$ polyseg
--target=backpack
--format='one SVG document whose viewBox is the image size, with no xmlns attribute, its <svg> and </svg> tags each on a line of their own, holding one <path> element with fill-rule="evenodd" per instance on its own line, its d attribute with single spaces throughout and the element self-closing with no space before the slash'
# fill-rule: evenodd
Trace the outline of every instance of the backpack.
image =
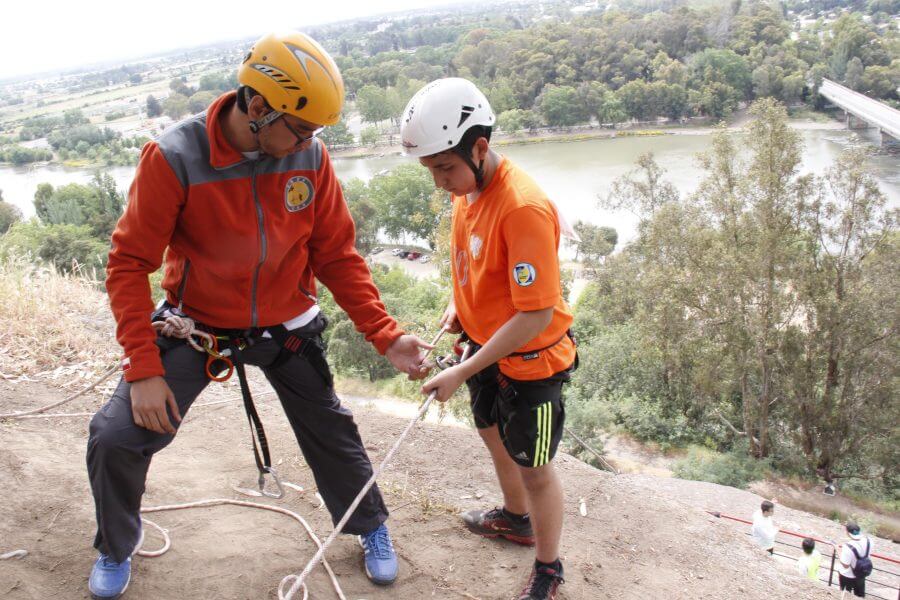
<svg viewBox="0 0 900 600">
<path fill-rule="evenodd" d="M 857 560 L 852 569 L 853 574 L 857 578 L 863 579 L 871 575 L 873 568 L 873 564 L 869 557 L 871 546 L 871 541 L 866 537 L 866 553 L 862 557 L 854 546 L 850 545 L 850 548 Z"/>
</svg>

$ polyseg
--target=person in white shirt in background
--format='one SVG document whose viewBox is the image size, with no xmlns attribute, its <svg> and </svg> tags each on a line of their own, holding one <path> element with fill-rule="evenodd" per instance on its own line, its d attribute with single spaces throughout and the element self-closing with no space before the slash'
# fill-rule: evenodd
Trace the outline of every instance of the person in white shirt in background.
<svg viewBox="0 0 900 600">
<path fill-rule="evenodd" d="M 815 541 L 810 538 L 804 538 L 802 544 L 803 554 L 798 558 L 797 567 L 800 575 L 814 581 L 818 581 L 818 572 L 821 561 L 821 554 L 815 547 Z"/>
<path fill-rule="evenodd" d="M 761 508 L 754 513 L 751 533 L 755 541 L 762 549 L 767 551 L 770 555 L 774 553 L 775 537 L 778 531 L 777 527 L 773 524 L 774 507 L 774 503 L 767 500 L 761 503 Z"/>
<path fill-rule="evenodd" d="M 870 557 L 872 549 L 872 543 L 870 539 L 862 534 L 860 526 L 854 522 L 850 521 L 845 526 L 847 534 L 850 539 L 841 545 L 840 554 L 840 564 L 838 568 L 840 589 L 854 592 L 855 597 L 865 597 L 865 585 L 866 575 L 861 574 L 859 567 L 863 567 L 859 563 L 867 561 L 869 567 L 868 571 L 871 572 L 871 564 Z"/>
</svg>

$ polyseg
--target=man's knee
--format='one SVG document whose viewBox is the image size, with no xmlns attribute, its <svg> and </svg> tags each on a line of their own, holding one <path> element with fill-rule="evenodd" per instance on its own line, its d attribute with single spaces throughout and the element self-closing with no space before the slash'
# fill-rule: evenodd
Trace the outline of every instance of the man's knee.
<svg viewBox="0 0 900 600">
<path fill-rule="evenodd" d="M 90 423 L 89 430 L 88 448 L 89 454 L 126 453 L 148 456 L 166 446 L 175 437 L 170 434 L 162 435 L 140 427 L 136 426 L 130 413 L 111 416 L 102 409 L 95 414 Z"/>
</svg>

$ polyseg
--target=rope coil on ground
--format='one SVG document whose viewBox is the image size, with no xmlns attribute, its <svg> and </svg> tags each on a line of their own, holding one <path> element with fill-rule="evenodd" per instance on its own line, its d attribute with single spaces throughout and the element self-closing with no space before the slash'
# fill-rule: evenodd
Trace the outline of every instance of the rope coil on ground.
<svg viewBox="0 0 900 600">
<path fill-rule="evenodd" d="M 321 552 L 323 546 L 321 541 L 316 535 L 306 520 L 298 514 L 287 509 L 267 504 L 231 499 L 216 498 L 194 502 L 142 508 L 141 514 L 148 513 L 228 505 L 261 509 L 283 514 L 296 520 L 302 525 L 310 539 L 314 542 Z M 137 555 L 150 558 L 160 556 L 171 548 L 171 541 L 167 530 L 150 520 L 142 517 L 142 521 L 159 531 L 164 541 L 163 547 L 158 550 L 148 550 L 138 549 Z M 347 600 L 341 588 L 336 575 L 328 562 L 323 559 L 322 564 L 330 579 L 336 594 L 340 600 Z M 303 600 L 307 600 L 309 593 L 304 584 L 303 589 Z"/>
</svg>

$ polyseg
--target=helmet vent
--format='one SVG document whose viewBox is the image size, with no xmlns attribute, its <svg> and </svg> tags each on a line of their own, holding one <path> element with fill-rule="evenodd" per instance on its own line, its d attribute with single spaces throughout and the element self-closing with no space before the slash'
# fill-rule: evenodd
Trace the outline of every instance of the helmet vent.
<svg viewBox="0 0 900 600">
<path fill-rule="evenodd" d="M 474 107 L 470 106 L 462 105 L 461 110 L 460 119 L 457 128 L 459 128 L 471 115 L 475 111 Z"/>
<path fill-rule="evenodd" d="M 303 109 L 306 105 L 308 101 L 307 97 L 303 96 L 301 96 L 298 100 L 295 110 L 299 111 Z"/>
</svg>

